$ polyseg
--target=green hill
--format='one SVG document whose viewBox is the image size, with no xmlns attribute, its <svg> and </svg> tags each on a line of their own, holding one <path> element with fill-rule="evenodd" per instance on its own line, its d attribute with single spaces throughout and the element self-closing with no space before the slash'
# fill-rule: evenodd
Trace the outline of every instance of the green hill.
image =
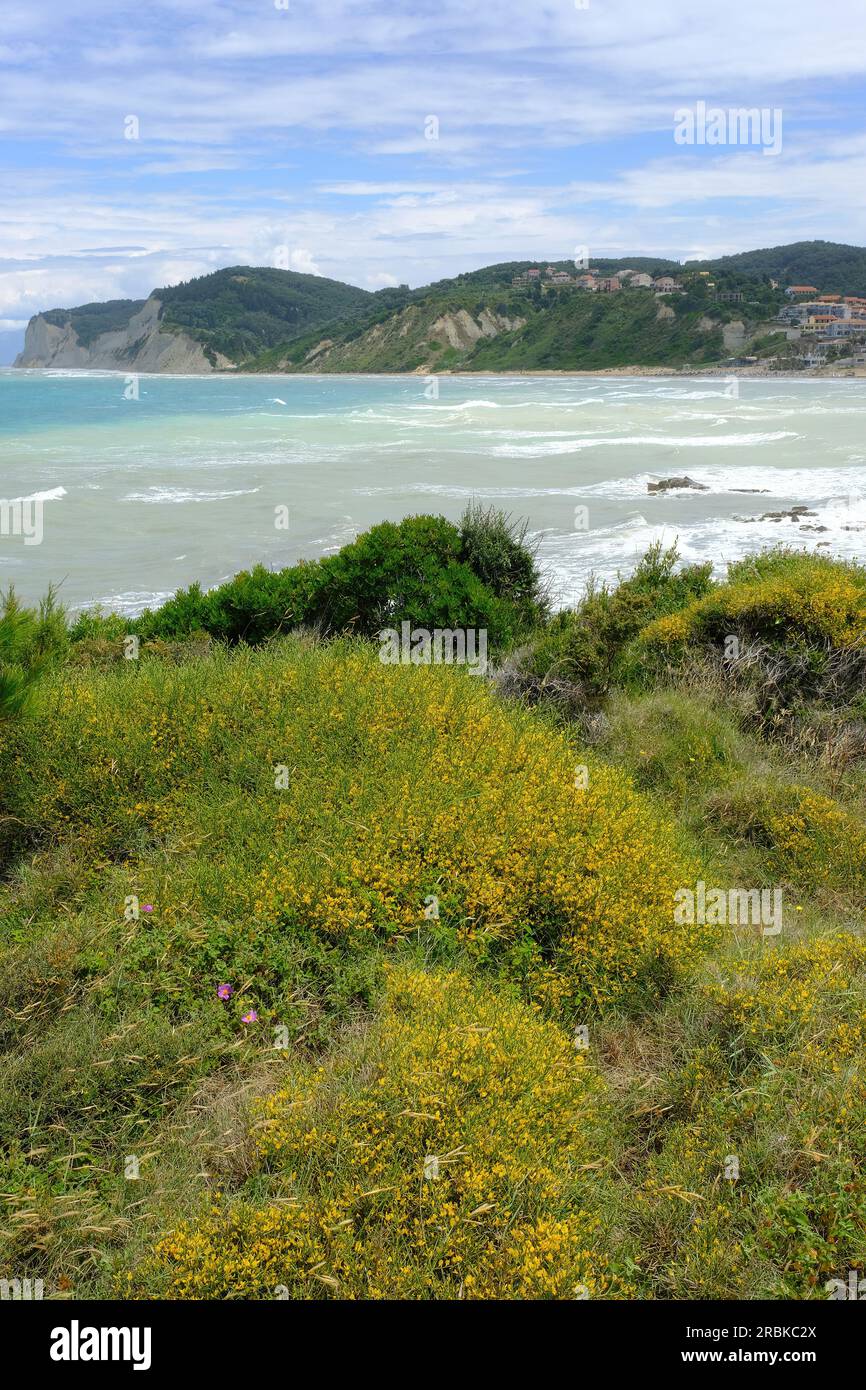
<svg viewBox="0 0 866 1390">
<path fill-rule="evenodd" d="M 662 301 L 649 290 L 625 290 L 613 295 L 589 294 L 571 288 L 534 291 L 512 287 L 510 267 L 507 285 L 499 283 L 486 292 L 468 278 L 446 283 L 438 291 L 414 297 L 405 306 L 339 332 L 313 333 L 258 357 L 247 365 L 253 370 L 358 372 L 535 370 L 711 362 L 724 356 L 722 325 L 731 313 L 710 302 L 707 292 Z"/>
<path fill-rule="evenodd" d="M 98 303 L 92 303 L 70 309 L 56 309 L 45 312 L 42 316 L 46 322 L 61 329 L 71 324 L 82 347 L 88 347 L 99 335 L 121 329 L 125 329 L 130 319 L 143 308 L 146 301 L 121 299 Z"/>
<path fill-rule="evenodd" d="M 693 265 L 744 278 L 762 279 L 768 277 L 778 280 L 782 287 L 794 283 L 815 285 L 820 292 L 866 296 L 866 248 L 817 240 L 746 252 Z"/>
<path fill-rule="evenodd" d="M 866 248 L 815 240 L 683 264 L 661 257 L 594 258 L 590 269 L 603 276 L 626 269 L 676 277 L 685 292 L 659 299 L 650 288 L 624 289 L 614 294 L 589 294 L 572 285 L 512 283 L 534 264 L 546 271 L 548 261 L 498 263 L 414 289 L 402 286 L 372 292 L 328 278 L 265 267 L 235 266 L 152 292 L 161 305 L 158 329 L 185 335 L 203 348 L 207 365 L 252 371 L 319 372 L 417 372 L 600 369 L 624 366 L 673 367 L 721 362 L 733 352 L 775 353 L 781 345 L 771 322 L 785 301 L 784 290 L 789 283 L 814 284 L 823 293 L 866 294 Z M 125 328 L 146 301 L 121 300 L 51 311 L 38 317 L 59 328 L 71 324 L 85 349 L 106 332 Z M 54 365 L 37 345 L 26 365 Z M 124 347 L 123 364 L 132 364 L 143 339 Z M 553 268 L 576 275 L 573 261 L 553 261 Z M 734 320 L 743 325 L 726 335 L 725 327 Z"/>
<path fill-rule="evenodd" d="M 562 291 L 553 304 L 535 313 L 522 330 L 479 343 L 472 355 L 471 368 L 481 370 L 614 367 L 636 363 L 649 366 L 688 362 L 696 364 L 716 361 L 724 356 L 721 320 L 706 320 L 702 307 L 659 300 L 648 290 L 626 290 L 610 295 Z M 671 311 L 670 318 L 659 314 Z"/>
<path fill-rule="evenodd" d="M 675 275 L 686 293 L 660 300 L 647 288 L 601 296 L 549 285 L 513 286 L 513 279 L 535 264 L 546 269 L 546 261 L 505 261 L 410 291 L 404 287 L 372 296 L 360 317 L 329 325 L 328 333 L 307 332 L 256 357 L 245 366 L 261 371 L 535 371 L 634 366 L 658 367 L 706 364 L 726 359 L 734 348 L 724 343 L 724 327 L 732 320 L 742 321 L 741 346 L 756 339 L 751 352 L 777 349 L 765 326 L 785 302 L 784 289 L 788 284 L 814 284 L 824 293 L 866 293 L 866 249 L 829 242 L 802 242 L 684 264 L 658 257 L 631 256 L 592 261 L 592 270 L 606 276 L 629 270 Z M 554 268 L 574 274 L 574 261 L 551 261 Z M 719 295 L 741 295 L 733 303 Z"/>
<path fill-rule="evenodd" d="M 210 349 L 237 362 L 294 337 L 311 328 L 363 312 L 373 296 L 370 292 L 328 278 L 267 267 L 259 268 L 236 266 L 153 292 L 164 306 L 163 325 L 184 331 Z"/>
<path fill-rule="evenodd" d="M 826 242 L 805 242 L 685 265 L 661 258 L 631 257 L 592 260 L 592 271 L 607 276 L 627 268 L 653 275 L 672 274 L 684 285 L 685 293 L 660 300 L 650 289 L 623 290 L 613 295 L 587 294 L 573 287 L 513 286 L 513 279 L 535 264 L 546 269 L 547 262 L 514 261 L 485 267 L 411 291 L 404 286 L 369 298 L 360 314 L 330 323 L 326 334 L 312 330 L 254 357 L 244 366 L 258 371 L 403 372 L 600 369 L 624 366 L 697 366 L 722 361 L 749 342 L 751 352 L 774 351 L 778 345 L 767 325 L 785 301 L 784 288 L 789 283 L 814 283 L 821 292 L 866 293 L 866 249 Z M 726 347 L 725 324 L 742 320 L 743 328 Z M 552 261 L 553 268 L 575 275 L 573 261 Z M 717 297 L 726 294 L 741 295 L 734 303 Z"/>
</svg>

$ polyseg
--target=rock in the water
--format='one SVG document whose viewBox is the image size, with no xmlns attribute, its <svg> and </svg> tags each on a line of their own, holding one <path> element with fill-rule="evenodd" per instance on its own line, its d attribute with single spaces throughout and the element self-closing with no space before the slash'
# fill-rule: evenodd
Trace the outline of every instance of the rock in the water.
<svg viewBox="0 0 866 1390">
<path fill-rule="evenodd" d="M 798 521 L 804 517 L 813 517 L 818 515 L 818 513 L 801 504 L 793 507 L 789 510 L 783 510 L 775 512 L 769 512 L 762 515 L 759 520 L 763 521 L 770 520 L 778 522 L 783 520 Z"/>
<path fill-rule="evenodd" d="M 670 478 L 648 483 L 648 493 L 664 492 L 676 489 L 689 489 L 705 491 L 709 490 L 707 486 L 696 482 L 687 476 Z"/>
</svg>

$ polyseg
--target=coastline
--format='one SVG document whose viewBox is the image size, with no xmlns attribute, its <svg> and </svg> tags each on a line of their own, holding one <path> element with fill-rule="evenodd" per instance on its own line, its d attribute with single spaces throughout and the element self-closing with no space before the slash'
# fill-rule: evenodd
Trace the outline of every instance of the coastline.
<svg viewBox="0 0 866 1390">
<path fill-rule="evenodd" d="M 248 372 L 236 370 L 218 370 L 211 372 L 171 372 L 78 367 L 18 367 L 0 364 L 0 373 L 48 373 L 62 376 L 155 377 L 204 380 L 225 379 L 337 379 L 406 380 L 431 377 L 472 380 L 520 378 L 577 378 L 692 379 L 735 378 L 764 382 L 776 380 L 797 381 L 866 380 L 866 365 L 839 370 L 825 369 L 807 369 L 799 371 L 762 371 L 754 364 L 738 367 L 679 368 L 668 366 L 643 366 L 635 365 L 594 369 L 519 369 L 477 372 L 466 371 L 346 372 Z"/>
<path fill-rule="evenodd" d="M 441 372 L 428 374 L 458 378 L 507 377 L 626 377 L 655 379 L 662 378 L 683 379 L 720 377 L 724 379 L 734 376 L 763 382 L 776 379 L 792 380 L 865 379 L 866 366 L 833 371 L 809 369 L 801 371 L 761 371 L 753 365 L 743 367 L 684 368 L 635 366 L 598 369 L 528 369 L 503 372 Z M 418 372 L 405 374 L 395 373 L 357 373 L 351 375 L 364 376 L 378 376 L 427 375 Z M 302 373 L 290 373 L 285 375 L 307 375 Z M 336 373 L 323 375 L 349 375 Z"/>
</svg>

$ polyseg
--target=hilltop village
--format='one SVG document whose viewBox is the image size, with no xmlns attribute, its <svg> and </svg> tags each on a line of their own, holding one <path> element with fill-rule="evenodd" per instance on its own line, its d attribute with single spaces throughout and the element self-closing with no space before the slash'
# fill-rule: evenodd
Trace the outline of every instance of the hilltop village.
<svg viewBox="0 0 866 1390">
<path fill-rule="evenodd" d="M 759 321 L 752 336 L 744 326 L 739 338 L 753 350 L 728 357 L 726 365 L 747 366 L 759 363 L 768 370 L 816 369 L 826 365 L 866 367 L 866 297 L 836 293 L 822 293 L 816 285 L 794 284 L 785 286 L 770 278 L 760 284 L 748 279 L 737 285 L 727 276 L 719 282 L 709 270 L 684 270 L 679 276 L 653 274 L 628 267 L 608 276 L 587 266 L 573 274 L 557 265 L 529 268 L 511 278 L 512 287 L 544 295 L 569 290 L 585 293 L 612 294 L 628 290 L 644 290 L 665 301 L 671 296 L 689 296 L 711 306 L 725 306 L 723 317 L 734 331 L 724 337 L 729 346 L 737 340 L 738 315 Z"/>
</svg>

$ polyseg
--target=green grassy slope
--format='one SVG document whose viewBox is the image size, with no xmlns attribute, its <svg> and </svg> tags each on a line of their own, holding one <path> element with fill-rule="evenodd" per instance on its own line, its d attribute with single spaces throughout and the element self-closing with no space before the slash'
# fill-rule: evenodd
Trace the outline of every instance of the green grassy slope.
<svg viewBox="0 0 866 1390">
<path fill-rule="evenodd" d="M 416 300 L 395 313 L 382 316 L 371 326 L 360 326 L 343 333 L 312 334 L 286 349 L 277 348 L 249 364 L 252 369 L 330 372 L 363 371 L 532 370 L 604 367 L 632 364 L 653 365 L 710 362 L 723 356 L 721 328 L 729 314 L 704 303 L 671 302 L 672 315 L 668 317 L 651 291 L 623 291 L 615 295 L 590 295 L 567 289 L 536 296 L 506 286 L 487 294 L 463 285 Z M 701 323 L 711 313 L 712 323 Z"/>
<path fill-rule="evenodd" d="M 568 290 L 558 293 L 557 302 L 535 314 L 524 328 L 478 345 L 465 365 L 474 370 L 532 369 L 559 368 L 601 368 L 634 364 L 650 366 L 691 362 L 695 364 L 715 361 L 724 356 L 720 318 L 711 329 L 699 327 L 705 313 L 701 308 L 684 309 L 673 300 L 674 317 L 659 317 L 659 301 L 648 291 L 624 290 L 612 295 L 587 295 Z"/>
<path fill-rule="evenodd" d="M 567 617 L 543 620 L 491 682 L 450 666 L 383 665 L 374 642 L 300 632 L 259 646 L 168 645 L 157 637 L 126 661 L 118 625 L 95 618 L 65 639 L 54 613 L 0 625 L 0 854 L 0 1275 L 46 1279 L 46 1297 L 377 1299 L 826 1299 L 828 1281 L 866 1270 L 866 579 L 863 568 L 781 549 L 734 565 L 724 584 L 656 549 L 632 579 L 596 592 Z M 684 923 L 673 918 L 673 893 L 700 880 L 709 887 L 781 890 L 781 932 L 749 922 Z M 466 554 L 479 572 L 511 584 L 514 552 L 488 518 Z M 440 585 L 429 563 L 415 621 L 426 622 Z M 346 619 L 358 571 L 343 572 Z"/>
</svg>

